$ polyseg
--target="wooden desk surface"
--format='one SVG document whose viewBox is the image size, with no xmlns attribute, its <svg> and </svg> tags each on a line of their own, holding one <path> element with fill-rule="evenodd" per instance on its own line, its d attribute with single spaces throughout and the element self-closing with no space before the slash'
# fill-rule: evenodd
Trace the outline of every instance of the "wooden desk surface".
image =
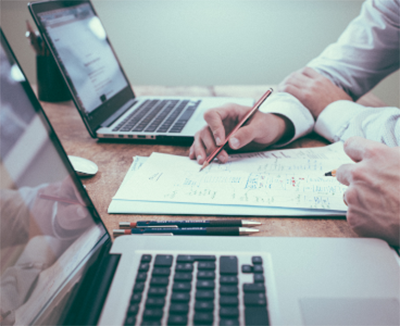
<svg viewBox="0 0 400 326">
<path fill-rule="evenodd" d="M 42 105 L 63 145 L 68 155 L 80 156 L 92 160 L 98 165 L 99 171 L 96 176 L 82 179 L 92 200 L 107 228 L 112 235 L 112 229 L 118 228 L 119 221 L 130 221 L 154 219 L 180 220 L 185 218 L 181 216 L 158 215 L 154 216 L 144 215 L 126 215 L 108 214 L 107 210 L 112 198 L 118 189 L 126 173 L 132 162 L 132 158 L 137 155 L 148 156 L 153 152 L 167 153 L 181 155 L 188 155 L 189 146 L 170 146 L 154 144 L 109 142 L 99 141 L 90 137 L 72 101 L 68 102 L 52 103 L 42 102 Z M 259 233 L 252 236 L 284 236 L 317 237 L 356 237 L 349 227 L 344 217 L 334 218 L 299 218 L 263 217 L 250 219 L 262 222 Z M 146 95 L 172 95 L 195 96 L 231 96 L 259 98 L 269 86 L 265 85 L 258 86 L 228 86 L 194 87 L 133 86 L 137 96 Z M 300 139 L 291 144 L 288 148 L 325 146 L 328 142 L 316 135 Z M 190 219 L 201 219 L 205 216 L 191 216 Z M 217 216 L 208 216 L 207 219 L 219 218 Z"/>
</svg>

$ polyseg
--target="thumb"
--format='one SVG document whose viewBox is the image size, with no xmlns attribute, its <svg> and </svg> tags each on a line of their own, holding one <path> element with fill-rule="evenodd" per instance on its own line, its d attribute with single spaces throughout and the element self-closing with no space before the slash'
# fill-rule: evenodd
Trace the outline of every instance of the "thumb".
<svg viewBox="0 0 400 326">
<path fill-rule="evenodd" d="M 238 149 L 245 146 L 246 145 L 253 141 L 255 137 L 255 130 L 254 126 L 250 124 L 242 127 L 230 138 L 229 143 L 230 148 L 234 149 Z"/>
<path fill-rule="evenodd" d="M 344 150 L 347 155 L 355 162 L 359 162 L 366 158 L 368 154 L 375 150 L 373 148 L 384 146 L 384 145 L 378 142 L 366 139 L 358 136 L 348 138 L 344 144 Z"/>
</svg>

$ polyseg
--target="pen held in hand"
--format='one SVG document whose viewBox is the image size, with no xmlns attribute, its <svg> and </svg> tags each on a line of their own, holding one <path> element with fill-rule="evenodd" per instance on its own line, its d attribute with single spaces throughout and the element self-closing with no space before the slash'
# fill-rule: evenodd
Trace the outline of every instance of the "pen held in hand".
<svg viewBox="0 0 400 326">
<path fill-rule="evenodd" d="M 274 90 L 270 89 L 268 91 L 264 93 L 262 97 L 257 101 L 253 107 L 240 121 L 228 135 L 222 145 L 216 148 L 206 159 L 201 168 L 199 172 L 209 165 L 212 161 L 220 152 L 228 142 L 232 135 L 237 132 L 237 130 L 243 126 L 255 113 L 259 108 L 263 102 L 267 99 L 272 92 Z"/>
<path fill-rule="evenodd" d="M 208 228 L 198 227 L 191 228 L 136 228 L 121 230 L 113 230 L 114 236 L 118 235 L 129 234 L 154 234 L 161 233 L 159 234 L 167 233 L 171 233 L 174 235 L 186 235 L 209 236 L 234 236 L 247 235 L 259 232 L 259 230 L 257 229 L 241 227 L 212 227 Z"/>
</svg>

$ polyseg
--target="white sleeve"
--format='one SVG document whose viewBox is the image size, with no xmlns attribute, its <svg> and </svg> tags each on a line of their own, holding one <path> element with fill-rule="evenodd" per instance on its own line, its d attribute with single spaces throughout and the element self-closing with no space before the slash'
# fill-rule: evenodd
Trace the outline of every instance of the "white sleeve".
<svg viewBox="0 0 400 326">
<path fill-rule="evenodd" d="M 400 0 L 367 0 L 363 5 L 360 14 L 348 26 L 339 38 L 337 42 L 327 47 L 321 54 L 307 65 L 331 80 L 336 85 L 341 88 L 352 97 L 355 101 L 370 90 L 384 78 L 393 72 L 399 69 L 400 57 L 400 24 L 399 20 L 400 4 Z"/>
<path fill-rule="evenodd" d="M 331 142 L 335 142 L 340 140 L 344 141 L 350 137 L 355 136 L 360 136 L 364 138 L 377 141 L 385 144 L 391 147 L 400 146 L 400 109 L 395 107 L 385 107 L 381 108 L 367 107 L 361 105 L 350 101 L 343 100 L 332 103 L 326 107 L 319 116 L 314 127 L 315 132 L 319 134 Z"/>
<path fill-rule="evenodd" d="M 259 110 L 260 111 L 266 113 L 271 113 L 281 115 L 285 117 L 293 123 L 295 132 L 293 138 L 288 141 L 284 143 L 278 143 L 273 147 L 279 147 L 284 146 L 289 143 L 309 133 L 313 130 L 314 120 L 309 110 L 305 107 L 302 104 L 298 99 L 291 95 L 287 93 L 280 92 L 272 95 L 270 97 L 267 101 L 263 103 Z"/>
</svg>

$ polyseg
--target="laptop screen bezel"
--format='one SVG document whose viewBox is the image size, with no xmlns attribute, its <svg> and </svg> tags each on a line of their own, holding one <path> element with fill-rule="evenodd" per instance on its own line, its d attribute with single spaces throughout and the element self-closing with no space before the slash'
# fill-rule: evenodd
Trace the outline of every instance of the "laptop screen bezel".
<svg viewBox="0 0 400 326">
<path fill-rule="evenodd" d="M 87 115 L 84 112 L 82 105 L 78 99 L 78 95 L 71 80 L 66 72 L 64 67 L 59 61 L 56 54 L 57 52 L 53 46 L 44 26 L 42 25 L 38 16 L 39 14 L 56 10 L 77 6 L 83 4 L 88 4 L 95 15 L 99 18 L 90 0 L 73 0 L 71 1 L 54 0 L 50 1 L 31 2 L 28 5 L 29 10 L 48 48 L 56 62 L 71 94 L 72 99 L 80 114 L 85 124 L 88 131 L 93 138 L 97 138 L 96 130 L 100 128 L 104 122 L 131 100 L 135 99 L 135 94 L 116 54 L 107 35 L 106 40 L 116 59 L 123 76 L 127 82 L 127 86 L 109 99 L 104 102 Z"/>
</svg>

